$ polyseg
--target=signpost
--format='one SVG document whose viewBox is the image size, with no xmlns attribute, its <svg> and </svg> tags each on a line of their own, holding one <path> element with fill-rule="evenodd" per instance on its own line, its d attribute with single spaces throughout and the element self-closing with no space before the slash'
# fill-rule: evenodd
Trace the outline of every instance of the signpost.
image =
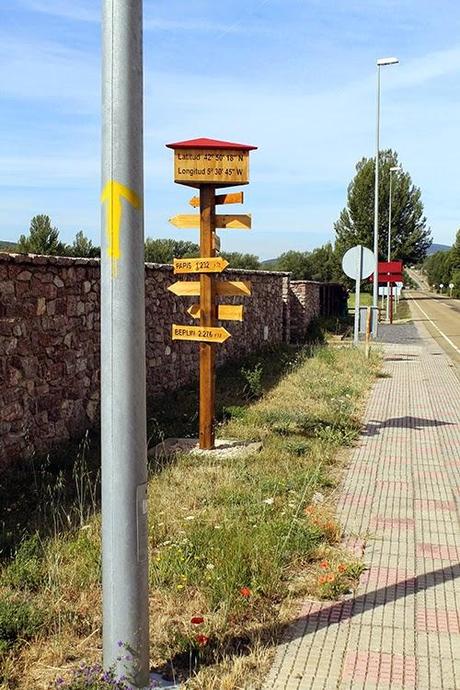
<svg viewBox="0 0 460 690">
<path fill-rule="evenodd" d="M 452 291 L 454 287 L 455 287 L 453 283 L 449 283 L 449 285 L 450 297 L 452 297 Z"/>
<path fill-rule="evenodd" d="M 195 208 L 199 208 L 199 214 L 179 214 L 169 220 L 177 228 L 200 228 L 200 257 L 174 260 L 174 272 L 178 274 L 199 273 L 199 281 L 176 282 L 168 288 L 174 294 L 182 296 L 199 296 L 200 302 L 191 306 L 188 311 L 192 317 L 200 320 L 200 326 L 172 325 L 172 340 L 192 340 L 200 343 L 199 429 L 199 446 L 203 449 L 213 449 L 215 443 L 214 420 L 215 394 L 215 344 L 225 342 L 231 335 L 225 328 L 217 326 L 217 320 L 243 320 L 242 305 L 216 305 L 216 296 L 250 296 L 252 287 L 248 281 L 227 281 L 216 278 L 216 273 L 222 273 L 229 264 L 215 254 L 220 250 L 220 241 L 216 234 L 216 228 L 251 229 L 251 216 L 247 214 L 233 214 L 219 215 L 214 211 L 217 204 L 243 203 L 243 192 L 216 195 L 216 188 L 246 184 L 249 182 L 249 152 L 257 147 L 203 138 L 173 143 L 166 146 L 174 150 L 174 182 L 199 189 L 199 196 L 195 196 L 188 202 Z"/>
<path fill-rule="evenodd" d="M 359 320 L 360 298 L 360 288 L 362 280 L 369 277 L 373 272 L 375 264 L 374 253 L 363 245 L 358 245 L 348 250 L 344 255 L 342 261 L 342 267 L 345 274 L 349 277 L 355 280 L 355 306 L 354 329 L 354 344 L 357 345 L 359 341 Z"/>
<path fill-rule="evenodd" d="M 440 285 L 439 283 L 439 287 L 442 295 L 442 291 L 444 287 L 444 284 L 442 283 Z"/>
</svg>

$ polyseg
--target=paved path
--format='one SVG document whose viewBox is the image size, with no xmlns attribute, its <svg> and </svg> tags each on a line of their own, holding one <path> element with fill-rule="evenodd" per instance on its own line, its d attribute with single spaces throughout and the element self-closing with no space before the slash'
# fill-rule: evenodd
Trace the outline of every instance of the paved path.
<svg viewBox="0 0 460 690">
<path fill-rule="evenodd" d="M 353 598 L 339 603 L 305 601 L 298 618 L 286 632 L 263 690 L 342 690 L 373 689 L 460 690 L 460 532 L 456 500 L 460 483 L 460 387 L 452 363 L 422 325 L 418 325 L 419 340 L 411 330 L 401 344 L 385 344 L 385 370 L 391 377 L 378 379 L 367 406 L 364 429 L 345 476 L 338 508 L 340 518 L 357 551 L 364 549 L 364 559 L 369 568 L 361 578 L 357 593 Z"/>
</svg>

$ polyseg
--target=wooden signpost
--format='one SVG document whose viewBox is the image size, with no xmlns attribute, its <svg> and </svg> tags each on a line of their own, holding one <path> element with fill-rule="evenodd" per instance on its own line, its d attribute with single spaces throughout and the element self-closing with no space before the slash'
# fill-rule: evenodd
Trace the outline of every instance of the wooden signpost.
<svg viewBox="0 0 460 690">
<path fill-rule="evenodd" d="M 166 145 L 174 151 L 174 182 L 199 189 L 199 196 L 194 196 L 189 203 L 195 208 L 199 208 L 199 214 L 179 214 L 169 220 L 177 228 L 200 228 L 200 257 L 174 260 L 174 274 L 199 273 L 199 281 L 176 282 L 168 288 L 174 294 L 182 296 L 200 296 L 199 304 L 193 304 L 188 310 L 189 315 L 200 321 L 200 326 L 172 325 L 172 340 L 191 340 L 200 342 L 199 436 L 199 446 L 203 449 L 213 449 L 215 443 L 214 420 L 215 396 L 215 344 L 225 342 L 231 335 L 226 329 L 217 325 L 220 320 L 243 320 L 243 309 L 242 305 L 216 305 L 216 296 L 251 296 L 251 284 L 247 281 L 227 281 L 216 278 L 216 274 L 223 272 L 228 265 L 226 260 L 216 255 L 220 248 L 220 241 L 216 234 L 216 228 L 239 229 L 251 229 L 251 218 L 249 214 L 236 214 L 216 215 L 215 207 L 220 204 L 243 203 L 243 192 L 216 195 L 216 188 L 247 184 L 249 181 L 249 151 L 258 147 L 208 139 L 196 139 Z"/>
</svg>

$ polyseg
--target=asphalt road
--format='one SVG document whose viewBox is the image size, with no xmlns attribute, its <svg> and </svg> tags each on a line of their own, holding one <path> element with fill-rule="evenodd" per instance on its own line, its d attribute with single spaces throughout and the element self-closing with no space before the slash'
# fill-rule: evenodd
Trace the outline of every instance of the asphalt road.
<svg viewBox="0 0 460 690">
<path fill-rule="evenodd" d="M 410 304 L 413 321 L 421 321 L 430 333 L 460 369 L 460 300 L 449 298 L 420 290 L 418 291 L 406 291 L 405 295 Z"/>
</svg>

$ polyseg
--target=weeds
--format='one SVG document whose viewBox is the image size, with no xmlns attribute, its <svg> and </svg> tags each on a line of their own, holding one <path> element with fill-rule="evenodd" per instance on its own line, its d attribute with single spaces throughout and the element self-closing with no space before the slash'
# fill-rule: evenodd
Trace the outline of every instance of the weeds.
<svg viewBox="0 0 460 690">
<path fill-rule="evenodd" d="M 243 390 L 246 400 L 254 400 L 261 397 L 263 390 L 262 380 L 263 372 L 263 366 L 261 362 L 259 362 L 251 369 L 243 367 L 241 369 L 241 374 L 245 382 L 244 390 Z"/>
<path fill-rule="evenodd" d="M 367 362 L 358 351 L 338 350 L 330 354 L 311 348 L 303 352 L 288 350 L 270 355 L 261 370 L 256 359 L 246 364 L 247 371 L 258 371 L 252 396 L 261 384 L 263 395 L 250 405 L 241 406 L 245 377 L 223 376 L 218 408 L 225 411 L 225 420 L 219 428 L 220 436 L 263 440 L 263 450 L 254 456 L 229 460 L 183 456 L 155 468 L 149 487 L 150 598 L 152 610 L 150 631 L 152 663 L 192 690 L 245 687 L 249 676 L 256 679 L 267 663 L 266 645 L 278 628 L 281 603 L 290 595 L 293 579 L 306 577 L 299 594 L 314 590 L 318 596 L 338 596 L 353 584 L 360 566 L 340 552 L 340 529 L 326 500 L 317 501 L 334 482 L 334 465 L 337 449 L 356 435 L 363 394 L 375 375 L 376 359 Z M 96 664 L 100 654 L 100 539 L 96 489 L 88 484 L 93 476 L 82 463 L 75 470 L 76 476 L 55 474 L 46 515 L 53 525 L 50 536 L 24 540 L 0 573 L 9 601 L 22 601 L 26 591 L 52 616 L 52 623 L 42 628 L 33 626 L 32 608 L 29 628 L 24 622 L 25 636 L 37 635 L 30 647 L 11 646 L 13 686 L 44 690 L 49 687 L 50 667 L 63 668 L 60 686 L 66 690 L 123 690 L 119 680 L 103 676 Z M 184 435 L 194 427 L 189 413 L 194 399 L 191 394 L 168 408 L 172 419 L 164 421 L 167 408 L 159 406 L 151 432 L 154 437 L 168 436 L 174 422 L 174 435 Z M 69 661 L 85 657 L 89 664 L 69 675 Z M 334 581 L 318 583 L 318 577 L 334 574 Z M 77 497 L 72 505 L 67 500 L 71 486 Z M 326 559 L 332 567 L 323 571 L 319 564 Z M 56 519 L 50 513 L 51 507 L 59 512 Z"/>
</svg>

